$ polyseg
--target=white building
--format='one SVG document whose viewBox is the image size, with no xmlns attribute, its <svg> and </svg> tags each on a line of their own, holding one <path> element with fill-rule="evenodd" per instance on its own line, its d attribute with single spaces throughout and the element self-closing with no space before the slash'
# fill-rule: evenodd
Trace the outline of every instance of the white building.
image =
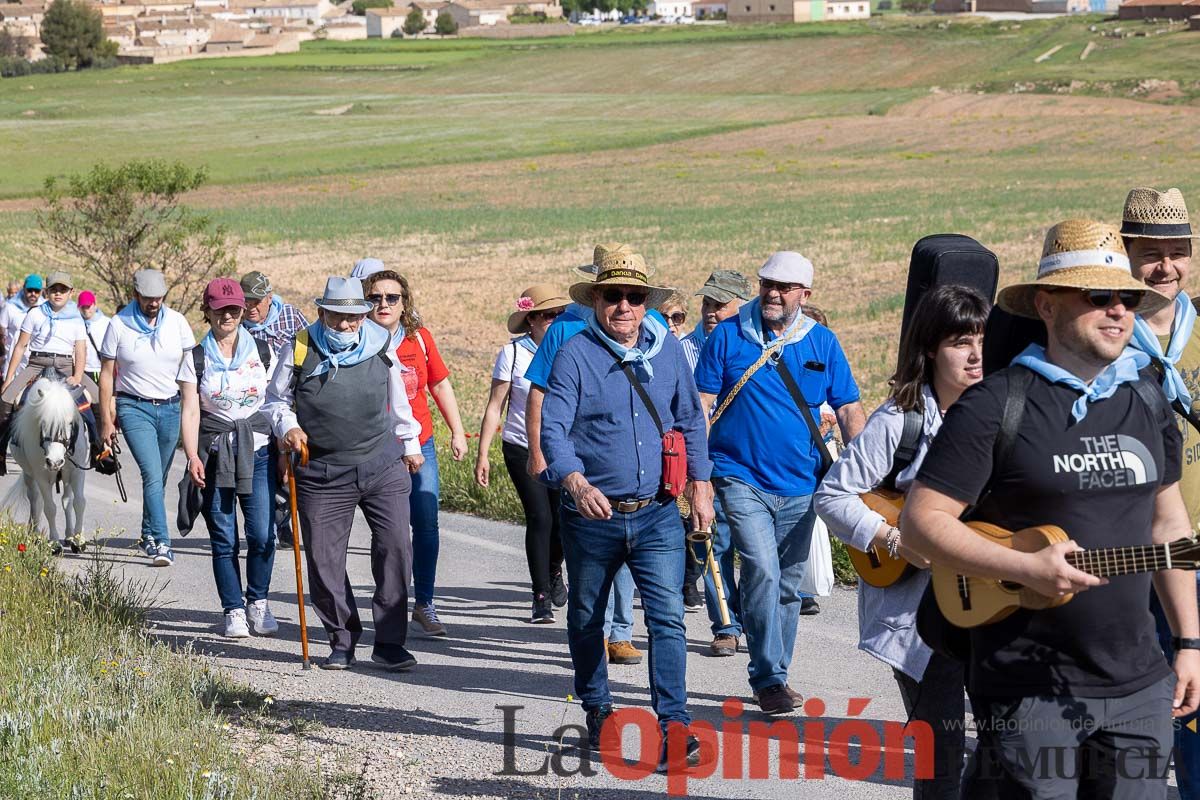
<svg viewBox="0 0 1200 800">
<path fill-rule="evenodd" d="M 396 30 L 401 30 L 410 9 L 393 7 L 391 8 L 370 8 L 366 10 L 366 32 L 367 38 L 390 38 Z"/>
<path fill-rule="evenodd" d="M 693 16 L 693 4 L 691 0 L 651 0 L 647 5 L 647 14 L 653 17 L 660 17 L 665 18 L 687 16 Z"/>
</svg>

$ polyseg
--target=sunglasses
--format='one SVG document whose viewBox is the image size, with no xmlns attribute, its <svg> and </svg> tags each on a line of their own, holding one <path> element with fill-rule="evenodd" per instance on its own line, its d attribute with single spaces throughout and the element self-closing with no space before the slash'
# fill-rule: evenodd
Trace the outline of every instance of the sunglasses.
<svg viewBox="0 0 1200 800">
<path fill-rule="evenodd" d="M 626 292 L 615 288 L 608 288 L 603 291 L 601 296 L 606 303 L 613 304 L 618 304 L 624 299 L 632 306 L 642 306 L 645 302 L 648 296 L 648 292 L 635 290 Z"/>
<path fill-rule="evenodd" d="M 231 317 L 239 315 L 244 310 L 240 307 L 236 306 L 226 306 L 218 309 L 211 309 L 214 314 L 220 317 Z"/>
<path fill-rule="evenodd" d="M 1135 308 L 1140 302 L 1143 293 L 1135 290 L 1093 290 L 1081 289 L 1080 291 L 1088 303 L 1093 307 L 1099 309 L 1107 308 L 1113 304 L 1114 299 L 1127 308 Z"/>
<path fill-rule="evenodd" d="M 526 317 L 531 320 L 543 319 L 552 321 L 558 317 L 563 312 L 560 310 L 547 310 L 545 311 L 540 311 L 530 312 Z"/>
<path fill-rule="evenodd" d="M 374 305 L 379 306 L 385 304 L 389 306 L 399 305 L 403 298 L 402 294 L 393 293 L 385 294 L 374 294 L 367 295 L 366 299 Z"/>
<path fill-rule="evenodd" d="M 687 316 L 685 312 L 675 312 L 670 314 L 666 317 L 671 324 L 678 325 L 682 325 L 686 320 Z"/>
<path fill-rule="evenodd" d="M 793 283 L 784 283 L 778 282 L 768 279 L 760 279 L 759 283 L 762 290 L 767 292 L 776 291 L 782 294 L 787 294 L 797 290 L 805 288 L 803 284 Z"/>
</svg>

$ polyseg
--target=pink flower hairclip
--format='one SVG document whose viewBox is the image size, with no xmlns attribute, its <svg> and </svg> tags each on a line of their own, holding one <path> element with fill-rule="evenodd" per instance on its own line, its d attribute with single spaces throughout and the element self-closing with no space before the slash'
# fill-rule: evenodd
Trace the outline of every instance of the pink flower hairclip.
<svg viewBox="0 0 1200 800">
<path fill-rule="evenodd" d="M 520 297 L 517 301 L 516 306 L 519 311 L 528 311 L 532 309 L 535 304 L 533 299 L 529 297 Z"/>
</svg>

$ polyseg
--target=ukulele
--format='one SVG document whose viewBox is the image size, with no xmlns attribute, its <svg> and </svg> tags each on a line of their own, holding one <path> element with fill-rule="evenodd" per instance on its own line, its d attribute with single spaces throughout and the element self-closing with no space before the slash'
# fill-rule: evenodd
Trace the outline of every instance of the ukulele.
<svg viewBox="0 0 1200 800">
<path fill-rule="evenodd" d="M 854 568 L 865 584 L 880 588 L 886 588 L 898 582 L 917 568 L 902 558 L 890 556 L 885 546 L 872 545 L 866 552 L 847 546 L 846 551 Z M 860 496 L 867 507 L 883 516 L 888 525 L 896 526 L 904 503 L 904 494 L 879 487 Z"/>
<path fill-rule="evenodd" d="M 949 622 L 961 628 L 971 628 L 1002 621 L 1020 608 L 1039 610 L 1060 606 L 1073 599 L 1073 593 L 1050 598 L 1011 581 L 964 576 L 934 563 L 931 568 L 931 581 L 938 606 Z M 1070 564 L 1080 570 L 1099 577 L 1105 577 L 1170 569 L 1196 570 L 1200 564 L 1200 540 L 1182 538 L 1169 543 L 1074 551 L 1064 556 Z M 970 522 L 966 525 L 977 534 L 1000 545 L 1023 552 L 1034 552 L 1070 539 L 1060 527 L 1047 525 L 1027 528 L 1014 533 L 989 523 Z"/>
</svg>

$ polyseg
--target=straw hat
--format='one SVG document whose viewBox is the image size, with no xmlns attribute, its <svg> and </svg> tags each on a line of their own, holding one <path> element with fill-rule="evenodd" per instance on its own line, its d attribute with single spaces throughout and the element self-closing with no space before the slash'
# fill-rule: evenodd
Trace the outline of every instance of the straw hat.
<svg viewBox="0 0 1200 800">
<path fill-rule="evenodd" d="M 592 263 L 575 267 L 574 272 L 580 277 L 591 280 L 598 273 L 600 264 L 606 255 L 610 253 L 633 253 L 632 246 L 622 243 L 610 242 L 595 245 Z M 652 277 L 654 273 L 654 268 L 647 265 L 647 275 Z"/>
<path fill-rule="evenodd" d="M 1131 189 L 1126 199 L 1124 208 L 1121 235 L 1127 237 L 1163 239 L 1174 238 L 1200 238 L 1192 233 L 1189 214 L 1182 194 L 1178 188 L 1171 188 L 1163 192 L 1147 187 Z"/>
<path fill-rule="evenodd" d="M 639 287 L 645 288 L 648 292 L 646 304 L 648 308 L 655 308 L 668 298 L 673 290 L 667 288 L 651 286 L 648 281 L 648 268 L 643 257 L 639 254 L 624 249 L 605 253 L 598 264 L 598 272 L 595 280 L 580 282 L 572 285 L 569 290 L 570 298 L 579 304 L 592 307 L 592 287 L 605 285 Z"/>
<path fill-rule="evenodd" d="M 539 284 L 528 288 L 523 292 L 517 302 L 517 310 L 510 314 L 507 323 L 507 330 L 513 334 L 520 334 L 529 331 L 527 319 L 529 313 L 556 308 L 563 308 L 570 304 L 570 300 L 558 292 L 557 288 L 550 284 Z"/>
<path fill-rule="evenodd" d="M 1119 232 L 1115 226 L 1089 220 L 1073 219 L 1057 224 L 1047 232 L 1035 280 L 1006 287 L 999 294 L 997 304 L 1005 310 L 1017 315 L 1038 319 L 1033 299 L 1037 291 L 1044 288 L 1072 288 L 1139 292 L 1141 300 L 1130 311 L 1142 314 L 1152 313 L 1167 305 L 1170 300 L 1134 278 L 1130 271 L 1130 263 Z"/>
</svg>

